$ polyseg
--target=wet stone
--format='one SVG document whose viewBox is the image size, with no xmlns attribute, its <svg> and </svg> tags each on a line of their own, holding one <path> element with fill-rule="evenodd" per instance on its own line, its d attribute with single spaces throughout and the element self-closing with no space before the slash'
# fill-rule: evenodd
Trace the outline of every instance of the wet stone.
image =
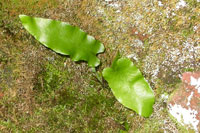
<svg viewBox="0 0 200 133">
<path fill-rule="evenodd" d="M 168 103 L 168 108 L 169 112 L 177 121 L 178 122 L 187 129 L 191 129 L 195 131 L 196 132 L 200 132 L 200 72 L 187 72 L 182 74 L 182 84 L 172 95 Z"/>
</svg>

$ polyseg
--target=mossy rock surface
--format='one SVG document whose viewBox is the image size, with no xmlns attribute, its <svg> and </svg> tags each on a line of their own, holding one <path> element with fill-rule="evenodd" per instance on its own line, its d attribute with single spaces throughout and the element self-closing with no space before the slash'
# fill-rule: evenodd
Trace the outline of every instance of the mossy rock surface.
<svg viewBox="0 0 200 133">
<path fill-rule="evenodd" d="M 0 128 L 2 132 L 90 132 L 161 132 L 165 131 L 170 132 L 181 132 L 182 130 L 168 115 L 166 102 L 160 97 L 164 93 L 170 94 L 175 90 L 175 86 L 181 81 L 179 75 L 186 71 L 199 71 L 200 50 L 199 47 L 200 19 L 199 14 L 200 4 L 195 0 L 184 0 L 185 5 L 177 7 L 180 3 L 180 0 L 162 1 L 137 0 L 133 1 L 129 0 L 117 1 L 113 0 L 109 1 L 101 0 L 71 0 L 63 1 L 49 0 L 37 0 L 21 1 L 17 0 L 10 2 L 4 0 L 0 0 L 0 91 L 3 95 L 0 99 Z M 102 54 L 98 55 L 102 63 L 97 69 L 97 73 L 101 73 L 104 68 L 110 66 L 114 57 L 119 49 L 121 55 L 129 57 L 140 70 L 151 86 L 155 93 L 156 99 L 153 114 L 148 118 L 144 118 L 139 116 L 134 112 L 122 106 L 114 97 L 106 82 L 102 79 L 101 74 L 94 74 L 87 64 L 83 62 L 74 63 L 68 57 L 57 54 L 46 48 L 39 43 L 24 30 L 18 18 L 18 14 L 26 14 L 32 16 L 60 20 L 79 27 L 89 34 L 93 36 L 104 44 L 106 51 Z"/>
</svg>

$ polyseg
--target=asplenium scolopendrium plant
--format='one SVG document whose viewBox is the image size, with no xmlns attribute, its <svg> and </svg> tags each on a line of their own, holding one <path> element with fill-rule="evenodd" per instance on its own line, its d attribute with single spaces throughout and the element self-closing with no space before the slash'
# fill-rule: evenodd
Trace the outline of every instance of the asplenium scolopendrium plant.
<svg viewBox="0 0 200 133">
<path fill-rule="evenodd" d="M 58 53 L 65 55 L 69 55 L 73 61 L 81 61 L 79 60 L 87 61 L 89 66 L 94 67 L 98 66 L 100 64 L 100 60 L 95 55 L 104 51 L 104 47 L 102 43 L 92 37 L 88 35 L 83 31 L 77 27 L 72 26 L 69 24 L 64 22 L 48 19 L 32 17 L 24 15 L 19 15 L 20 19 L 23 25 L 27 31 L 31 34 L 40 42 L 47 47 L 53 50 Z M 125 106 L 135 111 L 141 115 L 145 117 L 150 116 L 152 112 L 152 108 L 155 98 L 153 92 L 151 88 L 144 78 L 139 70 L 133 64 L 129 59 L 125 58 L 120 58 L 117 56 L 114 61 L 111 67 L 103 69 L 103 76 L 108 83 L 114 95 L 118 100 L 121 103 Z"/>
<path fill-rule="evenodd" d="M 69 24 L 64 22 L 48 19 L 47 19 L 32 17 L 24 15 L 19 15 L 20 19 L 23 25 L 27 31 L 31 34 L 40 42 L 47 47 L 53 50 L 58 53 L 65 55 L 69 55 L 72 59 L 74 61 L 78 61 L 82 60 L 88 62 L 89 66 L 94 67 L 98 66 L 100 64 L 100 60 L 96 57 L 96 54 L 101 53 L 104 51 L 104 47 L 102 43 L 100 41 L 96 40 L 92 36 L 88 35 L 83 31 L 77 27 L 72 26 Z"/>
</svg>

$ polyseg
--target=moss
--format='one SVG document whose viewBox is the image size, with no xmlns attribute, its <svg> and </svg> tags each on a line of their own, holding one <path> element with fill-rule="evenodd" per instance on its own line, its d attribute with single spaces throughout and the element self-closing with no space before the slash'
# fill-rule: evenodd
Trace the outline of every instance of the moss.
<svg viewBox="0 0 200 133">
<path fill-rule="evenodd" d="M 112 97 L 105 96 L 104 91 L 98 92 L 98 90 L 91 88 L 82 88 L 85 89 L 85 94 L 83 94 L 71 86 L 67 86 L 54 92 L 55 97 L 48 96 L 48 100 L 50 104 L 42 106 L 39 114 L 37 112 L 37 115 L 42 116 L 43 122 L 41 123 L 45 123 L 49 126 L 47 127 L 52 127 L 51 131 L 58 130 L 63 131 L 61 130 L 66 131 L 70 130 L 76 132 L 82 132 L 80 131 L 89 132 L 98 131 L 98 132 L 107 130 L 108 129 L 113 128 L 112 130 L 112 131 L 116 131 L 121 128 L 121 124 L 116 121 L 112 121 L 116 125 L 110 125 L 111 127 L 108 127 L 107 124 L 109 124 L 107 120 L 106 122 L 107 117 L 114 116 L 112 117 L 118 118 L 118 122 L 124 120 L 126 116 L 121 117 L 123 116 L 120 115 L 120 111 L 114 107 L 115 105 L 115 99 L 112 95 Z M 36 96 L 38 97 L 42 97 L 43 96 L 40 96 L 45 94 L 41 94 Z M 44 127 L 42 127 L 46 132 L 48 129 Z M 113 126 L 117 125 L 116 126 L 118 127 L 114 130 Z"/>
<path fill-rule="evenodd" d="M 67 75 L 67 72 L 60 71 L 55 65 L 51 64 L 48 63 L 48 64 L 44 66 L 44 71 L 43 69 L 39 76 L 39 78 L 42 80 L 37 82 L 38 84 L 37 89 L 44 89 L 48 92 L 49 91 L 56 90 L 61 88 L 61 86 L 66 79 Z"/>
<path fill-rule="evenodd" d="M 199 4 L 198 5 L 198 1 L 192 0 L 185 0 L 189 6 L 193 7 L 191 8 L 196 8 Z"/>
<path fill-rule="evenodd" d="M 7 30 L 10 34 L 15 35 L 16 35 L 16 31 L 20 26 L 19 20 L 18 17 L 19 14 L 40 14 L 45 11 L 46 8 L 56 8 L 58 3 L 54 0 L 49 0 L 48 2 L 45 0 L 39 0 L 41 1 L 36 0 L 24 1 L 14 0 L 10 1 L 2 0 L 0 3 L 0 26 Z"/>
<path fill-rule="evenodd" d="M 38 97 L 35 98 L 41 102 L 47 100 L 49 96 L 51 97 L 55 97 L 55 91 L 62 89 L 64 86 L 66 81 L 68 81 L 68 71 L 63 69 L 64 65 L 63 61 L 56 60 L 52 63 L 48 63 L 44 65 L 39 73 L 37 78 L 33 89 L 40 94 L 42 93 L 43 94 Z"/>
<path fill-rule="evenodd" d="M 185 37 L 186 37 L 190 36 L 196 32 L 193 30 L 193 26 L 192 23 L 187 27 L 189 28 L 187 28 L 182 31 L 182 35 Z M 195 19 L 194 15 L 193 17 L 192 15 L 191 19 Z"/>
<path fill-rule="evenodd" d="M 162 129 L 160 129 L 160 123 L 159 122 L 155 120 L 151 120 L 151 121 L 144 122 L 146 123 L 144 124 L 142 129 L 137 129 L 139 130 L 135 131 L 136 133 L 145 132 L 164 132 L 164 130 Z"/>
</svg>

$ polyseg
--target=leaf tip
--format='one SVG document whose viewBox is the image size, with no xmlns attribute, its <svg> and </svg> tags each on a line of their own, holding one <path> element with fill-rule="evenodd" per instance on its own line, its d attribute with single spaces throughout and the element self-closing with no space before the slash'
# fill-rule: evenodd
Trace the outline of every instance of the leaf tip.
<svg viewBox="0 0 200 133">
<path fill-rule="evenodd" d="M 31 17 L 23 14 L 20 14 L 19 17 L 20 20 L 23 24 L 28 20 L 26 19 Z"/>
<path fill-rule="evenodd" d="M 26 16 L 28 15 L 20 14 L 19 17 L 21 19 Z"/>
</svg>

